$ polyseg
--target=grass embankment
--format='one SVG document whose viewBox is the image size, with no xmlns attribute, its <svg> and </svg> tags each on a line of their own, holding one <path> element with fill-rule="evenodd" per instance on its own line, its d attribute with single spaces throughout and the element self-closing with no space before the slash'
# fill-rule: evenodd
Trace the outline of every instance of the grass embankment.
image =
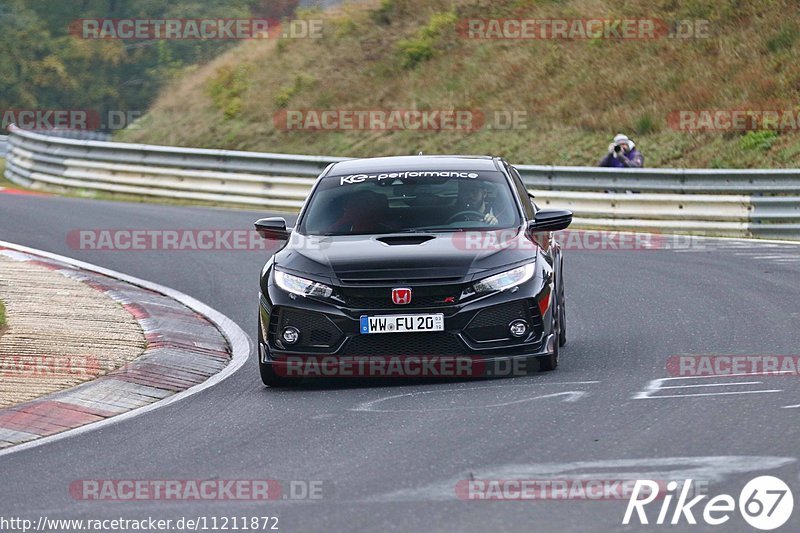
<svg viewBox="0 0 800 533">
<path fill-rule="evenodd" d="M 1 335 L 6 324 L 6 313 L 4 304 L 2 300 L 0 300 L 0 333 Z"/>
<path fill-rule="evenodd" d="M 11 188 L 18 187 L 13 183 L 6 179 L 4 175 L 5 169 L 5 159 L 0 157 L 0 187 L 7 188 L 5 187 Z"/>
<path fill-rule="evenodd" d="M 277 152 L 359 156 L 418 153 L 492 153 L 520 163 L 594 165 L 618 130 L 633 136 L 645 154 L 647 166 L 734 168 L 799 166 L 800 136 L 795 132 L 691 133 L 672 129 L 667 122 L 670 111 L 686 109 L 799 110 L 800 76 L 798 26 L 795 4 L 789 0 L 705 2 L 698 0 L 653 3 L 648 0 L 633 0 L 624 3 L 602 0 L 530 1 L 432 0 L 377 0 L 373 5 L 341 7 L 328 12 L 306 11 L 299 16 L 324 19 L 322 39 L 288 39 L 248 42 L 187 73 L 163 92 L 135 130 L 121 132 L 120 138 L 127 141 Z M 527 129 L 483 129 L 472 133 L 403 131 L 282 131 L 273 125 L 274 114 L 287 109 L 474 109 L 527 112 Z M 463 19 L 492 17 L 547 18 L 660 18 L 668 21 L 708 19 L 709 38 L 638 40 L 491 40 L 462 38 L 456 28 Z"/>
</svg>

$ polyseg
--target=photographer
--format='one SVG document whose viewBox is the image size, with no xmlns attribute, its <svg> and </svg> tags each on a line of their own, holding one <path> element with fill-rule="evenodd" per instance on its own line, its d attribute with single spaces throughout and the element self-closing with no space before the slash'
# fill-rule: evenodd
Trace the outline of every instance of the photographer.
<svg viewBox="0 0 800 533">
<path fill-rule="evenodd" d="M 599 162 L 599 167 L 636 168 L 642 168 L 644 164 L 644 158 L 641 152 L 636 149 L 633 141 L 623 134 L 617 134 L 609 146 L 608 154 Z"/>
</svg>

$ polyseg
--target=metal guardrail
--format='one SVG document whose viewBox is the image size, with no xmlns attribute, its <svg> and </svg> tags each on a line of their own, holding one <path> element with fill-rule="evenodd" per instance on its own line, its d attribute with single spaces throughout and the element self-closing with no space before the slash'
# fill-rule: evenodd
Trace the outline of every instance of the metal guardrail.
<svg viewBox="0 0 800 533">
<path fill-rule="evenodd" d="M 89 190 L 109 192 L 289 209 L 299 209 L 316 178 L 332 161 L 342 159 L 320 157 L 146 145 L 62 138 L 22 130 L 11 126 L 10 147 L 5 174 L 8 179 L 23 186 Z"/>
<path fill-rule="evenodd" d="M 67 138 L 83 140 L 110 141 L 112 137 L 111 134 L 103 132 L 88 130 L 79 130 L 57 129 L 48 129 L 45 135 Z"/>
<path fill-rule="evenodd" d="M 519 170 L 527 187 L 534 193 L 540 206 L 556 206 L 574 210 L 576 227 L 598 227 L 632 231 L 681 232 L 720 235 L 800 239 L 800 170 L 630 169 L 520 165 Z M 27 187 L 79 189 L 207 201 L 285 209 L 299 209 L 315 179 L 329 164 L 346 158 L 277 154 L 134 144 L 63 138 L 25 131 L 11 126 L 5 175 L 9 180 Z"/>
<path fill-rule="evenodd" d="M 53 129 L 47 131 L 47 135 L 74 139 L 89 140 L 108 141 L 111 139 L 111 135 L 107 133 L 94 131 L 66 130 Z M 5 157 L 8 150 L 8 136 L 4 135 L 0 135 L 0 157 Z"/>
</svg>

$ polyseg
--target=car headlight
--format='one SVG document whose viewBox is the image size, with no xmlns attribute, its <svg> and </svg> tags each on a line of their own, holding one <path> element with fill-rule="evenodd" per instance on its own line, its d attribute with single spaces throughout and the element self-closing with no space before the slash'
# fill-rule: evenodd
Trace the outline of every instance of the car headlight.
<svg viewBox="0 0 800 533">
<path fill-rule="evenodd" d="M 333 292 L 332 288 L 324 284 L 289 274 L 275 269 L 275 279 L 276 283 L 279 287 L 287 292 L 303 296 L 310 296 L 327 298 L 332 296 Z"/>
<path fill-rule="evenodd" d="M 478 281 L 473 284 L 471 289 L 474 294 L 505 290 L 526 282 L 534 276 L 535 272 L 535 263 L 529 263 L 522 266 L 494 275 Z M 463 294 L 462 296 L 469 296 L 469 294 Z"/>
</svg>

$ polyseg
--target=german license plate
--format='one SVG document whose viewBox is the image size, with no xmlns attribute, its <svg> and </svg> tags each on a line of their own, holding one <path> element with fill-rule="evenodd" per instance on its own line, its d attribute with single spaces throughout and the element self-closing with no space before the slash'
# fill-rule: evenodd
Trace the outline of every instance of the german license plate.
<svg viewBox="0 0 800 533">
<path fill-rule="evenodd" d="M 384 315 L 378 316 L 370 316 L 362 315 L 360 318 L 360 330 L 361 334 L 383 333 L 420 332 L 444 331 L 444 321 L 442 312 L 437 314 Z"/>
</svg>

